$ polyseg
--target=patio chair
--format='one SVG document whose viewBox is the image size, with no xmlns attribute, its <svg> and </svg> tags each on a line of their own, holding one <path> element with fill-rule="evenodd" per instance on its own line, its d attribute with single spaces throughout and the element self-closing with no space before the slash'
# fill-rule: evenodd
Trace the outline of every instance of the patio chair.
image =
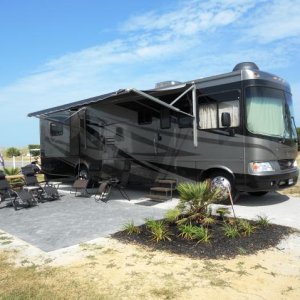
<svg viewBox="0 0 300 300">
<path fill-rule="evenodd" d="M 31 193 L 25 190 L 21 190 L 17 191 L 16 190 L 12 190 L 10 185 L 8 181 L 5 176 L 4 172 L 0 170 L 0 203 L 5 201 L 7 197 L 8 198 L 9 198 L 11 202 L 11 204 L 14 208 L 16 211 L 18 206 L 25 205 L 28 207 L 34 205 L 32 204 L 37 204 L 37 201 Z"/>
<path fill-rule="evenodd" d="M 24 177 L 25 184 L 27 184 L 22 188 L 36 194 L 39 199 L 43 198 L 49 200 L 55 200 L 60 199 L 60 196 L 56 187 L 48 183 L 47 181 L 39 182 L 38 181 L 34 171 L 32 168 L 27 166 L 20 169 Z M 41 183 L 45 183 L 42 186 Z"/>
<path fill-rule="evenodd" d="M 74 182 L 71 188 L 75 190 L 75 198 L 77 195 L 78 191 L 83 191 L 85 196 L 89 196 L 89 194 L 87 188 L 90 180 L 82 178 L 77 178 Z M 69 192 L 72 193 L 72 190 Z M 82 193 L 81 194 L 82 196 Z"/>
<path fill-rule="evenodd" d="M 98 202 L 98 201 L 107 202 L 109 199 L 111 194 L 112 188 L 116 188 L 119 191 L 123 198 L 128 199 L 126 200 L 130 201 L 130 199 L 127 193 L 125 192 L 124 187 L 122 183 L 122 180 L 120 180 L 117 178 L 110 178 L 110 179 L 100 182 L 100 185 L 95 195 L 95 201 Z"/>
</svg>

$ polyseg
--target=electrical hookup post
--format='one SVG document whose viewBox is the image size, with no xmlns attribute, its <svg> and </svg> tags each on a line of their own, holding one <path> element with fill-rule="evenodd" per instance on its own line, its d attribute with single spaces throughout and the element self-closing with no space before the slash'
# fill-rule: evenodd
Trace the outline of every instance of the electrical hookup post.
<svg viewBox="0 0 300 300">
<path fill-rule="evenodd" d="M 3 168 L 5 167 L 4 159 L 2 153 L 0 153 L 0 167 Z"/>
</svg>

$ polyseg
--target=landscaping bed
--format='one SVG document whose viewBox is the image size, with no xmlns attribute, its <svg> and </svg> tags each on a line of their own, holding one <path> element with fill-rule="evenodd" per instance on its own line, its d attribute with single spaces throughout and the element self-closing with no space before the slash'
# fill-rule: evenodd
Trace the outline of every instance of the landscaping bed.
<svg viewBox="0 0 300 300">
<path fill-rule="evenodd" d="M 194 258 L 204 258 L 208 259 L 231 258 L 237 255 L 253 254 L 260 250 L 263 250 L 271 247 L 275 247 L 283 238 L 293 232 L 291 228 L 278 225 L 270 224 L 265 228 L 257 226 L 255 221 L 249 223 L 256 227 L 254 232 L 248 236 L 241 235 L 234 238 L 230 238 L 224 235 L 223 222 L 218 222 L 210 227 L 209 230 L 211 237 L 210 242 L 198 242 L 194 240 L 186 239 L 181 237 L 178 227 L 173 225 L 167 225 L 167 229 L 171 240 L 161 240 L 157 242 L 153 239 L 151 232 L 147 229 L 146 225 L 139 226 L 140 233 L 130 234 L 125 230 L 113 234 L 112 237 L 123 242 L 137 244 L 152 248 L 154 250 L 162 250 Z"/>
</svg>

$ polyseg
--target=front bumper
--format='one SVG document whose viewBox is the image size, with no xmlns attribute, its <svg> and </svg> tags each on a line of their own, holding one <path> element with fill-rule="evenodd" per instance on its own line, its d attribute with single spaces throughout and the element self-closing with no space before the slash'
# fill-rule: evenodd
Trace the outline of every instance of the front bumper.
<svg viewBox="0 0 300 300">
<path fill-rule="evenodd" d="M 299 173 L 299 169 L 293 169 L 291 171 L 279 174 L 271 175 L 245 175 L 244 181 L 244 185 L 239 187 L 238 189 L 245 192 L 271 191 L 274 191 L 290 187 L 296 184 L 298 179 Z"/>
</svg>

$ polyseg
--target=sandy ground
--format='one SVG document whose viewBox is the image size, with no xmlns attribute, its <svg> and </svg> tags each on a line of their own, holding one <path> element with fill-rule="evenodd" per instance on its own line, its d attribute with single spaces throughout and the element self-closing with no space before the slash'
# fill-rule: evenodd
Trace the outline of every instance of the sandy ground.
<svg viewBox="0 0 300 300">
<path fill-rule="evenodd" d="M 255 255 L 246 256 L 240 255 L 234 259 L 208 260 L 199 260 L 152 250 L 138 246 L 124 244 L 109 238 L 97 239 L 87 243 L 46 253 L 20 240 L 0 231 L 0 253 L 6 253 L 12 262 L 20 266 L 28 266 L 32 265 L 57 267 L 79 281 L 92 283 L 93 288 L 107 299 L 199 299 L 203 298 L 208 299 L 300 299 L 300 234 L 295 234 L 284 241 L 275 248 L 261 251 Z"/>
</svg>

